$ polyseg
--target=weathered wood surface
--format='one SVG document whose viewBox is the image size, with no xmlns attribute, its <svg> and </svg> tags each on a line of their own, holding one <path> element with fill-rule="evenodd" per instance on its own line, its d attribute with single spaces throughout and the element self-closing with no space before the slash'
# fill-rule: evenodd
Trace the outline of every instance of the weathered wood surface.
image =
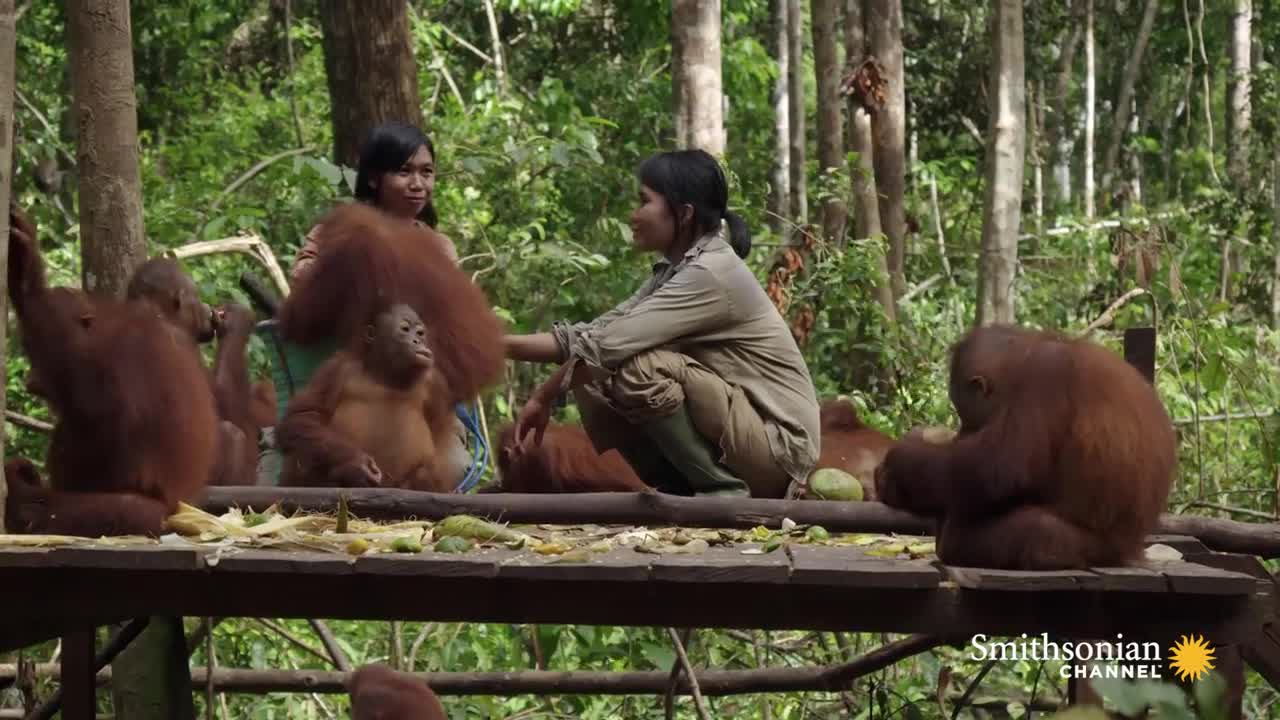
<svg viewBox="0 0 1280 720">
<path fill-rule="evenodd" d="M 946 635 L 1052 633 L 1078 638 L 1202 633 L 1218 642 L 1253 638 L 1259 632 L 1263 608 L 1272 606 L 1271 583 L 1249 575 L 1182 561 L 1155 563 L 1142 568 L 1060 573 L 1025 573 L 939 566 L 928 561 L 869 557 L 856 548 L 789 545 L 770 554 L 742 554 L 749 546 L 714 547 L 701 555 L 657 555 L 619 548 L 575 563 L 530 552 L 489 549 L 454 555 L 434 553 L 351 556 L 331 553 L 173 545 L 0 549 L 0 587 L 21 589 L 4 594 L 12 625 L 0 625 L 0 651 L 30 640 L 28 626 L 55 629 L 84 622 L 164 613 L 197 616 L 286 617 L 845 630 Z"/>
<path fill-rule="evenodd" d="M 760 525 L 775 528 L 788 518 L 801 525 L 818 524 L 833 532 L 866 532 L 929 535 L 935 531 L 930 520 L 874 502 L 853 503 L 806 500 L 793 501 L 751 498 L 690 498 L 657 493 L 586 493 L 567 496 L 552 494 L 442 494 L 407 490 L 372 488 L 349 489 L 258 487 L 210 487 L 198 507 L 217 515 L 233 507 L 263 509 L 277 503 L 286 515 L 295 511 L 335 513 L 339 494 L 346 496 L 353 514 L 374 520 L 437 519 L 461 513 L 514 523 L 679 525 L 685 527 L 748 528 Z M 1164 514 L 1157 532 L 1199 538 L 1209 549 L 1280 558 L 1280 523 L 1257 523 L 1184 515 Z"/>
</svg>

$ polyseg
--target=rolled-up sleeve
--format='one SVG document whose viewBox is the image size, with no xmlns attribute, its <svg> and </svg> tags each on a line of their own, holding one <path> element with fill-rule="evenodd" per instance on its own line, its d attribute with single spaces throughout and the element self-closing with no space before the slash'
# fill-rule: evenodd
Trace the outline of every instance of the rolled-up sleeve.
<svg viewBox="0 0 1280 720">
<path fill-rule="evenodd" d="M 602 380 L 608 377 L 625 361 L 640 352 L 662 346 L 682 337 L 708 330 L 726 322 L 732 312 L 728 295 L 713 273 L 701 266 L 691 266 L 678 273 L 661 287 L 618 316 L 598 325 L 593 324 L 578 331 L 565 334 L 567 357 L 585 362 L 595 379 Z"/>
</svg>

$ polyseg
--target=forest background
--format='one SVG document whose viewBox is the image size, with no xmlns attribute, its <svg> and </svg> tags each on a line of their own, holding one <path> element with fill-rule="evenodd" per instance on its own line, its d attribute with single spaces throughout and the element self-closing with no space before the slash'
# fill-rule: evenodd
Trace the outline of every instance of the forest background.
<svg viewBox="0 0 1280 720">
<path fill-rule="evenodd" d="M 627 218 L 637 199 L 636 165 L 653 151 L 698 144 L 722 155 L 732 180 L 731 207 L 747 218 L 756 239 L 750 263 L 791 322 L 821 395 L 849 394 L 869 423 L 895 435 L 921 423 L 954 423 L 945 391 L 947 347 L 974 322 L 1007 321 L 1084 333 L 1118 349 L 1123 328 L 1154 324 L 1158 331 L 1157 386 L 1180 432 L 1180 475 L 1170 510 L 1274 522 L 1280 510 L 1280 372 L 1280 71 L 1280 3 L 1275 0 L 925 0 L 631 0 L 370 0 L 365 4 L 324 0 L 150 0 L 131 4 L 142 214 L 148 254 L 245 232 L 259 235 L 286 266 L 317 217 L 350 195 L 355 142 L 375 120 L 399 114 L 423 125 L 436 143 L 439 223 L 513 331 L 544 330 L 556 319 L 591 319 L 633 292 L 651 262 L 630 249 Z M 18 2 L 13 198 L 36 217 L 54 284 L 81 284 L 77 133 L 65 3 Z M 353 662 L 390 661 L 406 670 L 670 669 L 674 652 L 659 629 L 428 623 L 332 623 Z M 759 718 L 924 716 L 952 706 L 981 666 L 942 648 L 863 679 L 856 693 L 712 698 L 713 716 Z M 691 650 L 699 668 L 839 662 L 880 640 L 865 634 L 703 632 Z M 662 713 L 653 697 L 447 698 L 453 717 L 648 717 Z M 968 704 L 1021 716 L 1030 705 L 1059 702 L 1066 687 L 1052 667 L 1007 662 L 988 674 Z M 256 622 L 228 621 L 214 629 L 219 663 L 248 668 L 323 667 L 323 663 Z M 337 697 L 236 695 L 219 697 L 226 717 L 330 717 L 345 701 Z M 238 254 L 188 260 L 206 300 L 245 299 L 236 278 L 263 267 Z M 510 419 L 546 369 L 512 366 L 507 383 L 483 399 L 490 430 Z M 22 386 L 26 362 L 10 333 L 7 408 L 29 419 L 48 420 L 47 409 Z M 405 72 L 327 71 L 326 60 L 389 42 L 401 51 L 383 64 Z M 8 453 L 42 457 L 46 434 L 11 414 Z M 1245 715 L 1271 717 L 1277 694 L 1250 672 Z M 265 347 L 251 345 L 256 373 L 267 372 Z"/>
</svg>

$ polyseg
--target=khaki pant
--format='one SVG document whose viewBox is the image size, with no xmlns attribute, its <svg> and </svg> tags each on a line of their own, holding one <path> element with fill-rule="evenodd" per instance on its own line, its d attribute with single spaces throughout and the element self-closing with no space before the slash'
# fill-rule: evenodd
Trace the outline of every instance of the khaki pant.
<svg viewBox="0 0 1280 720">
<path fill-rule="evenodd" d="M 684 354 L 660 349 L 643 352 L 626 361 L 607 382 L 576 387 L 575 394 L 585 429 L 599 453 L 616 448 L 645 482 L 666 491 L 679 491 L 669 482 L 676 473 L 657 447 L 637 426 L 649 419 L 668 416 L 684 405 L 696 430 L 719 451 L 717 460 L 747 484 L 753 497 L 782 497 L 790 480 L 773 458 L 764 422 L 740 388 L 733 387 L 701 363 Z"/>
</svg>

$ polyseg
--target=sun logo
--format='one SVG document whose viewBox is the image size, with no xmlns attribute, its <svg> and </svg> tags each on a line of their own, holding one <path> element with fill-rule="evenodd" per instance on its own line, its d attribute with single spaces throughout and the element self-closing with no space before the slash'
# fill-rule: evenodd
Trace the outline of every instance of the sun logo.
<svg viewBox="0 0 1280 720">
<path fill-rule="evenodd" d="M 1213 669 L 1214 651 L 1202 637 L 1193 636 L 1189 638 L 1184 635 L 1179 640 L 1171 649 L 1171 657 L 1170 668 L 1184 681 L 1189 677 L 1194 681 L 1207 671 Z"/>
</svg>

